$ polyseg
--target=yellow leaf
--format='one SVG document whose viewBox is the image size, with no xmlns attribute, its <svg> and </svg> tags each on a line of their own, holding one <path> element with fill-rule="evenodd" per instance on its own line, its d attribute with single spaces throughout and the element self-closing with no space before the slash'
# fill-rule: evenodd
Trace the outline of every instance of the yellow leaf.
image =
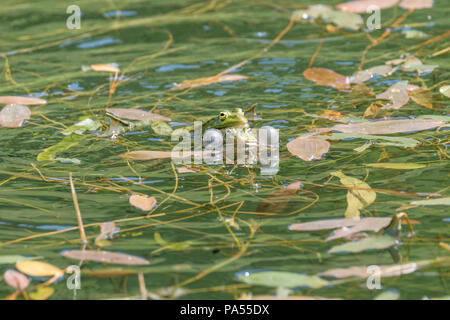
<svg viewBox="0 0 450 320">
<path fill-rule="evenodd" d="M 55 275 L 62 276 L 64 273 L 64 271 L 57 267 L 47 263 L 38 261 L 27 260 L 23 260 L 16 263 L 16 268 L 21 272 L 28 275 L 38 277 L 44 277 L 57 276 Z"/>
<path fill-rule="evenodd" d="M 97 71 L 112 72 L 117 73 L 121 70 L 120 69 L 112 65 L 106 64 L 92 64 L 91 67 L 92 70 Z"/>
<path fill-rule="evenodd" d="M 366 166 L 378 168 L 384 168 L 391 169 L 406 170 L 417 169 L 426 167 L 427 166 L 423 164 L 411 163 L 372 163 L 368 164 L 365 164 Z"/>
<path fill-rule="evenodd" d="M 37 291 L 33 292 L 30 293 L 29 296 L 32 300 L 47 300 L 54 292 L 55 291 L 54 288 L 50 287 L 40 287 Z"/>
<path fill-rule="evenodd" d="M 345 214 L 345 218 L 349 219 L 353 219 L 360 220 L 360 210 L 366 207 L 374 202 L 376 198 L 376 193 L 372 191 L 370 186 L 366 183 L 358 179 L 344 175 L 341 171 L 339 171 L 332 174 L 340 179 L 341 183 L 348 188 L 347 197 L 347 208 Z"/>
</svg>

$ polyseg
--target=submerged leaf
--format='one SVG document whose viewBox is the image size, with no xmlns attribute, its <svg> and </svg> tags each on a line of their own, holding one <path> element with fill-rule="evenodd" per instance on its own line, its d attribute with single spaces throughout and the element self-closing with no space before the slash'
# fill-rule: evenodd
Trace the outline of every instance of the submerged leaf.
<svg viewBox="0 0 450 320">
<path fill-rule="evenodd" d="M 173 130 L 167 123 L 162 121 L 157 120 L 152 122 L 151 127 L 156 134 L 164 136 L 170 136 L 173 131 Z"/>
<path fill-rule="evenodd" d="M 14 264 L 19 261 L 26 260 L 31 260 L 40 258 L 38 257 L 27 257 L 19 255 L 0 255 L 0 265 L 3 264 Z"/>
<path fill-rule="evenodd" d="M 289 142 L 286 146 L 289 152 L 294 155 L 299 157 L 303 160 L 307 161 L 311 161 L 317 159 L 321 159 L 323 155 L 329 151 L 330 145 L 328 141 L 318 138 L 313 137 L 307 138 L 299 137 Z"/>
<path fill-rule="evenodd" d="M 307 79 L 312 81 L 319 85 L 329 86 L 335 88 L 339 90 L 346 90 L 350 88 L 350 83 L 348 77 L 341 75 L 337 73 L 332 70 L 323 68 L 308 68 L 303 72 L 303 76 Z"/>
<path fill-rule="evenodd" d="M 153 197 L 144 196 L 138 195 L 132 195 L 129 199 L 130 204 L 142 210 L 147 211 L 151 210 L 156 204 L 157 202 L 155 198 Z"/>
<path fill-rule="evenodd" d="M 343 244 L 332 247 L 327 253 L 356 253 L 361 252 L 367 250 L 381 249 L 385 249 L 393 246 L 396 244 L 396 240 L 392 237 L 385 235 L 378 236 L 374 236 L 365 238 L 361 240 L 357 241 L 348 242 Z"/>
<path fill-rule="evenodd" d="M 323 139 L 333 140 L 337 140 L 353 138 L 357 138 L 371 140 L 375 140 L 390 141 L 388 142 L 378 142 L 379 145 L 389 146 L 412 147 L 416 147 L 420 142 L 416 140 L 411 138 L 399 137 L 391 137 L 372 135 L 353 133 L 334 133 L 329 136 L 316 136 Z"/>
<path fill-rule="evenodd" d="M 301 182 L 297 182 L 291 184 L 284 188 L 276 190 L 265 197 L 258 205 L 255 212 L 265 212 L 274 213 L 281 212 L 287 205 L 300 188 L 301 186 Z"/>
<path fill-rule="evenodd" d="M 75 135 L 70 135 L 65 137 L 59 142 L 55 145 L 52 146 L 45 149 L 40 153 L 39 153 L 37 157 L 37 161 L 41 161 L 52 160 L 54 159 L 57 153 L 60 153 L 65 151 L 77 145 L 83 140 L 87 138 L 87 136 Z"/>
<path fill-rule="evenodd" d="M 29 108 L 21 105 L 9 104 L 4 107 L 0 112 L 0 126 L 10 128 L 14 128 L 22 126 L 24 121 L 30 119 L 31 113 Z"/>
<path fill-rule="evenodd" d="M 106 251 L 82 250 L 70 250 L 62 253 L 63 256 L 71 259 L 92 261 L 104 263 L 118 264 L 129 265 L 143 265 L 150 264 L 148 260 L 138 257 L 126 254 L 119 253 Z"/>
<path fill-rule="evenodd" d="M 428 36 L 429 35 L 421 31 L 415 30 L 405 30 L 401 33 L 404 34 L 406 39 L 418 39 L 427 38 Z"/>
<path fill-rule="evenodd" d="M 324 280 L 317 276 L 311 276 L 302 274 L 287 272 L 265 271 L 260 272 L 244 272 L 238 276 L 238 280 L 253 285 L 259 285 L 273 287 L 295 288 L 295 287 L 318 288 L 328 285 L 329 283 L 328 281 Z"/>
<path fill-rule="evenodd" d="M 445 85 L 447 86 L 443 86 L 439 89 L 440 93 L 449 98 L 450 98 L 450 85 Z"/>
<path fill-rule="evenodd" d="M 86 131 L 94 131 L 98 129 L 101 125 L 100 121 L 87 118 L 67 128 L 61 132 L 63 134 L 67 136 L 73 134 L 81 135 Z"/>
</svg>

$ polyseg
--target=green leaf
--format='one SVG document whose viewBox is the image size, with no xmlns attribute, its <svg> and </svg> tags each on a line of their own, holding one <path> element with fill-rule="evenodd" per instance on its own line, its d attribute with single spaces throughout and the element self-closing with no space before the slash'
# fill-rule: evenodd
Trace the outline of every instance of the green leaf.
<svg viewBox="0 0 450 320">
<path fill-rule="evenodd" d="M 332 247 L 327 253 L 356 253 L 361 252 L 366 250 L 381 249 L 385 249 L 395 245 L 397 243 L 393 237 L 385 235 L 375 236 L 368 237 L 358 241 L 349 242 L 339 245 Z"/>
<path fill-rule="evenodd" d="M 39 153 L 37 157 L 37 161 L 41 161 L 52 160 L 54 159 L 57 153 L 60 153 L 69 149 L 77 145 L 83 140 L 87 138 L 87 136 L 73 135 L 69 135 L 64 138 L 58 143 L 55 145 L 45 149 L 40 153 Z"/>
<path fill-rule="evenodd" d="M 19 261 L 26 260 L 32 260 L 40 258 L 41 257 L 27 257 L 19 255 L 0 255 L 0 265 L 3 264 L 14 264 Z"/>
<path fill-rule="evenodd" d="M 390 169 L 405 170 L 409 170 L 423 168 L 427 167 L 427 166 L 423 164 L 409 163 L 370 163 L 368 164 L 364 164 L 369 167 L 382 168 Z"/>
<path fill-rule="evenodd" d="M 173 130 L 167 123 L 162 121 L 156 120 L 151 123 L 151 127 L 156 134 L 164 136 L 170 136 Z"/>
<path fill-rule="evenodd" d="M 266 272 L 244 272 L 244 275 L 238 276 L 238 280 L 250 284 L 255 285 L 259 285 L 273 287 L 280 287 L 291 288 L 298 287 L 319 288 L 327 285 L 330 283 L 328 281 L 324 280 L 317 276 L 311 276 L 297 273 L 285 272 L 268 271 Z"/>
<path fill-rule="evenodd" d="M 450 197 L 444 197 L 446 198 L 442 198 L 425 200 L 414 201 L 410 202 L 410 204 L 415 205 L 450 205 Z"/>
<path fill-rule="evenodd" d="M 416 140 L 411 138 L 399 137 L 392 137 L 373 135 L 354 133 L 334 133 L 329 136 L 316 136 L 323 139 L 332 140 L 340 140 L 344 139 L 355 138 L 371 140 L 379 140 L 390 141 L 388 142 L 379 142 L 378 144 L 386 146 L 414 147 L 416 147 L 420 142 Z"/>
<path fill-rule="evenodd" d="M 89 118 L 87 118 L 69 127 L 62 131 L 62 134 L 66 135 L 70 135 L 74 133 L 78 135 L 82 134 L 86 131 L 94 131 L 98 129 L 101 125 L 100 121 L 95 120 L 95 121 Z"/>
</svg>

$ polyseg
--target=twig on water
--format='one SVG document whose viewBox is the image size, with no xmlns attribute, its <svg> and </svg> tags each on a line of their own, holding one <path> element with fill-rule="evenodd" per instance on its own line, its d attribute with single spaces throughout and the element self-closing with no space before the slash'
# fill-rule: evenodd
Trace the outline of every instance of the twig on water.
<svg viewBox="0 0 450 320">
<path fill-rule="evenodd" d="M 77 216 L 78 225 L 80 232 L 80 236 L 83 243 L 84 244 L 85 244 L 89 241 L 87 241 L 85 232 L 80 211 L 76 193 L 73 182 L 72 177 L 72 173 L 70 172 L 69 174 L 71 190 L 75 209 Z"/>
</svg>

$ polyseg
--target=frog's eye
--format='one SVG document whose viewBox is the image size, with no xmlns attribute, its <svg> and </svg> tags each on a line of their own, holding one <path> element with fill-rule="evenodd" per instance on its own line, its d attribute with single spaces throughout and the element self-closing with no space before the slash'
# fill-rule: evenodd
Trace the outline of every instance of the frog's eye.
<svg viewBox="0 0 450 320">
<path fill-rule="evenodd" d="M 219 119 L 221 120 L 225 120 L 227 117 L 227 113 L 223 112 L 222 111 L 219 115 Z"/>
</svg>

